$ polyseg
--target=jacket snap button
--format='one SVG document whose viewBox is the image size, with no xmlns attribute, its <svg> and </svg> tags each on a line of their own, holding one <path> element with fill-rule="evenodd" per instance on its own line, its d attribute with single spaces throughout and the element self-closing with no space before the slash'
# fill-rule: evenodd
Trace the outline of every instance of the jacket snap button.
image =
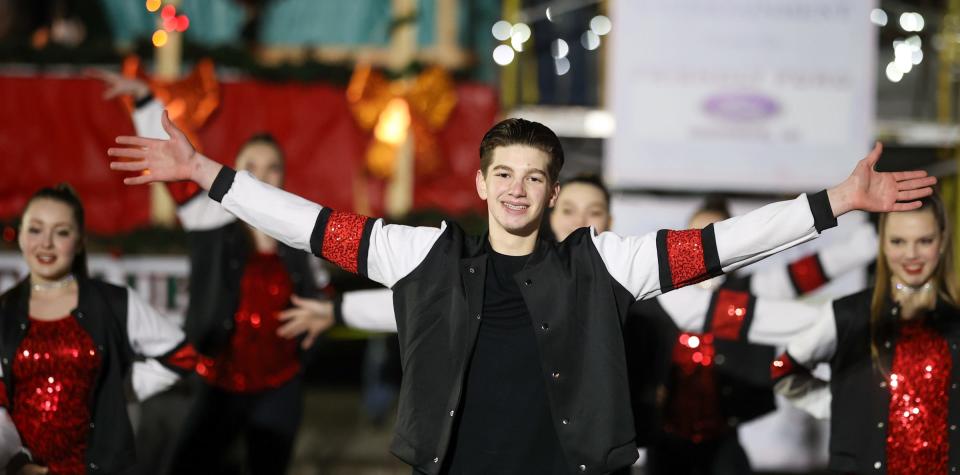
<svg viewBox="0 0 960 475">
<path fill-rule="evenodd" d="M 878 470 L 882 467 L 882 463 L 880 461 L 876 461 L 874 464 L 874 469 Z"/>
<path fill-rule="evenodd" d="M 542 330 L 546 331 L 550 328 L 548 323 L 544 322 L 541 326 Z"/>
<path fill-rule="evenodd" d="M 455 413 L 455 411 L 451 410 L 449 413 L 450 416 L 453 417 Z"/>
<path fill-rule="evenodd" d="M 551 375 L 554 380 L 555 380 L 559 379 L 560 375 L 560 373 L 558 372 L 553 372 Z"/>
<path fill-rule="evenodd" d="M 94 463 L 90 463 L 89 466 L 90 469 L 94 470 L 98 470 L 98 466 Z"/>
<path fill-rule="evenodd" d="M 477 313 L 475 317 L 478 320 L 482 319 L 481 318 L 481 314 L 479 313 Z"/>
<path fill-rule="evenodd" d="M 436 456 L 433 460 L 434 463 L 438 463 L 439 462 L 439 458 L 437 457 Z"/>
<path fill-rule="evenodd" d="M 471 266 L 471 267 L 468 268 L 468 272 L 471 274 L 475 274 L 476 272 L 475 268 Z"/>
<path fill-rule="evenodd" d="M 528 279 L 524 281 L 524 285 L 527 286 L 533 285 L 532 284 L 532 280 Z"/>
<path fill-rule="evenodd" d="M 581 464 L 581 465 L 578 467 L 581 472 L 585 472 L 586 470 L 586 466 Z"/>
<path fill-rule="evenodd" d="M 22 330 L 26 330 L 27 326 L 26 324 L 22 323 L 20 325 L 20 329 Z"/>
<path fill-rule="evenodd" d="M 877 428 L 882 428 L 884 427 L 884 423 L 882 422 L 878 422 L 877 424 Z"/>
<path fill-rule="evenodd" d="M 567 419 L 562 419 L 561 422 L 563 425 L 567 425 L 569 424 L 569 420 Z"/>
</svg>

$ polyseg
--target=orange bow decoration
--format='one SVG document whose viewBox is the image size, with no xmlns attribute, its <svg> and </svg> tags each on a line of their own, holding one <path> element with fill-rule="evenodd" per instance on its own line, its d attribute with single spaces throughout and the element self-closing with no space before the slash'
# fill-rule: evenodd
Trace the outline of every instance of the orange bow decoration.
<svg viewBox="0 0 960 475">
<path fill-rule="evenodd" d="M 445 126 L 457 102 L 457 96 L 453 80 L 446 71 L 438 67 L 431 67 L 412 79 L 390 81 L 369 66 L 359 66 L 354 72 L 347 90 L 347 98 L 355 119 L 363 130 L 373 133 L 373 138 L 367 150 L 366 163 L 367 170 L 374 176 L 385 179 L 393 177 L 400 149 L 412 131 L 414 168 L 417 176 L 426 176 L 438 172 L 443 164 L 435 134 Z"/>
<path fill-rule="evenodd" d="M 164 104 L 171 120 L 183 131 L 194 146 L 200 151 L 202 146 L 197 136 L 197 132 L 206 122 L 219 105 L 220 101 L 219 84 L 216 77 L 213 62 L 207 58 L 199 61 L 192 72 L 183 78 L 172 80 L 164 80 L 147 77 L 142 68 L 140 58 L 133 56 L 129 56 L 123 60 L 122 74 L 127 77 L 137 77 L 146 81 L 155 97 Z M 124 97 L 124 104 L 132 111 L 134 105 L 132 99 Z"/>
</svg>

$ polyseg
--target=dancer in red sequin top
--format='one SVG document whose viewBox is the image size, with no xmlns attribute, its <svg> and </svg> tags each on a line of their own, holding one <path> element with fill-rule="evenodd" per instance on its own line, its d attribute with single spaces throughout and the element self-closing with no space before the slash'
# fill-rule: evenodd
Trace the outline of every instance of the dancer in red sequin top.
<svg viewBox="0 0 960 475">
<path fill-rule="evenodd" d="M 880 240 L 875 287 L 835 301 L 824 308 L 816 324 L 788 344 L 787 351 L 774 362 L 772 370 L 779 391 L 815 416 L 831 417 L 830 468 L 840 473 L 885 473 L 893 475 L 929 475 L 956 472 L 960 463 L 960 396 L 957 382 L 960 378 L 960 314 L 956 306 L 959 294 L 952 261 L 952 239 L 942 202 L 935 196 L 924 199 L 920 210 L 883 214 L 880 221 Z M 831 379 L 828 383 L 810 374 L 818 363 L 830 363 Z"/>
<path fill-rule="evenodd" d="M 82 205 L 68 186 L 42 189 L 29 200 L 23 215 L 18 242 L 31 276 L 0 297 L 0 366 L 3 384 L 0 388 L 0 464 L 8 473 L 51 473 L 62 474 L 115 473 L 133 464 L 133 434 L 127 417 L 126 378 L 132 368 L 132 388 L 141 400 L 168 387 L 195 366 L 196 356 L 180 329 L 151 309 L 131 290 L 86 277 Z"/>
<path fill-rule="evenodd" d="M 204 383 L 181 432 L 171 469 L 171 473 L 211 473 L 218 470 L 227 451 L 239 436 L 245 441 L 248 469 L 255 474 L 285 473 L 302 414 L 301 349 L 309 348 L 320 334 L 333 324 L 332 317 L 315 316 L 317 290 L 307 253 L 287 247 L 262 232 L 240 222 L 193 184 L 179 183 L 168 186 L 178 206 L 178 219 L 189 235 L 191 264 L 190 299 L 186 322 L 187 336 L 202 355 L 196 369 Z M 167 138 L 160 120 L 165 108 L 141 81 L 101 71 L 98 75 L 106 84 L 110 95 L 126 94 L 135 97 L 134 124 L 139 135 Z M 285 173 L 283 149 L 270 134 L 256 134 L 241 145 L 235 160 L 236 167 L 247 171 L 267 183 L 282 187 Z"/>
</svg>

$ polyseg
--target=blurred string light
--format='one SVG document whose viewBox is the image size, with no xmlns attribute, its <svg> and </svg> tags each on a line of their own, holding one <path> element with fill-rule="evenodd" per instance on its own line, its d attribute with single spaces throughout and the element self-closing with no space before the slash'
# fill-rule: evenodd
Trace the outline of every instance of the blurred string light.
<svg viewBox="0 0 960 475">
<path fill-rule="evenodd" d="M 611 20 L 607 17 L 603 15 L 597 15 L 590 20 L 590 30 L 600 36 L 606 35 L 610 33 L 612 29 L 612 24 Z"/>
<path fill-rule="evenodd" d="M 498 65 L 505 66 L 511 63 L 516 57 L 516 53 L 523 52 L 523 46 L 532 36 L 531 28 L 523 22 L 512 24 L 503 19 L 492 24 L 491 33 L 497 41 L 509 41 L 509 45 L 502 44 L 495 47 L 493 51 L 493 59 Z M 591 18 L 588 29 L 580 37 L 580 43 L 583 48 L 590 51 L 596 50 L 602 44 L 601 37 L 612 32 L 612 23 L 608 16 L 598 15 Z M 555 68 L 557 75 L 563 75 L 570 71 L 570 62 L 567 57 L 570 51 L 568 43 L 562 39 L 556 39 L 551 44 L 551 54 L 555 61 Z M 553 22 L 555 13 L 551 7 L 547 7 L 544 12 L 547 20 Z"/>
<path fill-rule="evenodd" d="M 568 55 L 569 51 L 569 46 L 565 40 L 561 39 L 558 39 L 551 43 L 551 54 L 554 59 L 564 58 Z"/>
<path fill-rule="evenodd" d="M 152 35 L 151 40 L 154 46 L 158 48 L 166 45 L 169 40 L 169 33 L 174 32 L 184 32 L 189 28 L 190 22 L 189 18 L 184 14 L 178 15 L 174 5 L 168 4 L 161 8 L 162 0 L 146 0 L 145 6 L 148 11 L 153 12 L 160 10 L 161 26 Z"/>
<path fill-rule="evenodd" d="M 492 34 L 494 38 L 500 41 L 504 41 L 510 38 L 512 25 L 509 22 L 501 20 L 493 24 L 492 30 Z"/>
<path fill-rule="evenodd" d="M 904 31 L 911 32 L 918 32 L 923 30 L 925 23 L 923 16 L 921 14 L 913 12 L 906 12 L 900 15 L 899 22 L 901 27 Z"/>
<path fill-rule="evenodd" d="M 493 58 L 496 63 L 501 66 L 505 66 L 511 63 L 515 56 L 514 49 L 507 45 L 501 44 L 494 49 L 493 54 Z"/>
<path fill-rule="evenodd" d="M 587 30 L 581 35 L 580 42 L 584 49 L 591 51 L 597 49 L 600 45 L 601 42 L 600 37 L 598 34 L 591 30 Z"/>
<path fill-rule="evenodd" d="M 913 35 L 905 39 L 898 39 L 893 41 L 894 59 L 886 67 L 885 72 L 888 80 L 895 83 L 901 81 L 904 75 L 910 72 L 915 65 L 919 65 L 923 61 L 922 40 L 919 35 Z"/>
<path fill-rule="evenodd" d="M 887 25 L 888 21 L 888 17 L 885 11 L 879 8 L 874 8 L 870 14 L 870 21 L 876 25 L 882 27 Z"/>
<path fill-rule="evenodd" d="M 503 20 L 495 22 L 491 29 L 491 33 L 496 40 L 503 41 L 510 41 L 509 45 L 501 44 L 494 48 L 493 55 L 493 59 L 498 65 L 505 66 L 511 63 L 515 57 L 515 52 L 522 52 L 524 43 L 528 41 L 532 36 L 532 30 L 527 24 L 523 23 L 512 24 Z"/>
<path fill-rule="evenodd" d="M 166 31 L 162 30 L 158 30 L 153 33 L 152 38 L 152 42 L 154 46 L 158 48 L 165 46 L 168 40 L 168 35 Z"/>
<path fill-rule="evenodd" d="M 531 38 L 532 34 L 530 27 L 523 23 L 517 23 L 512 26 L 511 31 L 511 47 L 518 52 L 522 52 L 523 50 L 522 44 Z"/>
</svg>

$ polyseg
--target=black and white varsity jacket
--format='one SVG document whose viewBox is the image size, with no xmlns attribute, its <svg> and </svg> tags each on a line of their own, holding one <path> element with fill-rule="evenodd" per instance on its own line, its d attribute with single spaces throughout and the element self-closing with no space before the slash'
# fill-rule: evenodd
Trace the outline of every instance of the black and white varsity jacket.
<svg viewBox="0 0 960 475">
<path fill-rule="evenodd" d="M 742 267 L 776 252 L 817 237 L 819 232 L 836 224 L 825 192 L 765 206 L 751 213 L 713 224 L 702 230 L 667 231 L 627 237 L 581 229 L 559 244 L 540 239 L 524 270 L 515 276 L 533 321 L 556 431 L 572 472 L 605 473 L 631 464 L 637 458 L 621 329 L 629 307 L 637 299 L 648 298 Z M 487 258 L 484 251 L 485 237 L 469 236 L 455 224 L 442 223 L 439 228 L 386 225 L 382 220 L 331 210 L 255 180 L 250 174 L 223 167 L 208 194 L 236 216 L 294 248 L 306 250 L 392 289 L 404 375 L 392 453 L 424 473 L 439 473 L 460 405 L 466 367 L 480 325 Z"/>
<path fill-rule="evenodd" d="M 91 401 L 91 422 L 86 456 L 88 473 L 118 473 L 135 462 L 134 436 L 128 416 L 126 391 L 128 379 L 138 400 L 143 400 L 171 386 L 183 375 L 192 371 L 196 363 L 196 352 L 188 345 L 180 328 L 159 314 L 130 289 L 90 278 L 78 278 L 79 291 L 78 306 L 71 312 L 102 354 L 101 368 Z M 14 393 L 17 382 L 12 373 L 14 355 L 30 326 L 29 312 L 30 286 L 29 277 L 0 297 L 0 375 L 8 404 L 14 404 Z M 9 414 L 15 407 L 0 408 L 0 466 L 6 466 L 12 457 L 29 458 L 29 447 L 23 447 Z"/>
</svg>

